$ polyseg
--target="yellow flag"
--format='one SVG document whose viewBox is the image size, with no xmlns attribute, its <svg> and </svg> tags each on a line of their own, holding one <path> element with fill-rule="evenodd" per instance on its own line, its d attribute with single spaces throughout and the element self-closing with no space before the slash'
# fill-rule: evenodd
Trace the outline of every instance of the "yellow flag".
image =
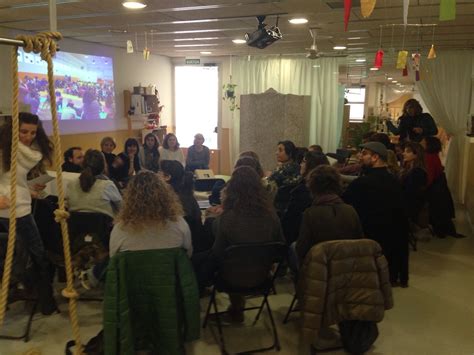
<svg viewBox="0 0 474 355">
<path fill-rule="evenodd" d="M 407 61 L 408 51 L 399 51 L 397 61 L 396 68 L 399 69 L 404 69 L 406 65 Z"/>
<path fill-rule="evenodd" d="M 376 0 L 362 0 L 360 1 L 361 7 L 361 13 L 364 18 L 365 18 L 369 17 L 372 13 L 376 4 Z"/>
<path fill-rule="evenodd" d="M 435 50 L 434 45 L 433 43 L 429 51 L 429 53 L 427 58 L 430 59 L 434 59 L 436 58 L 436 54 Z"/>
</svg>

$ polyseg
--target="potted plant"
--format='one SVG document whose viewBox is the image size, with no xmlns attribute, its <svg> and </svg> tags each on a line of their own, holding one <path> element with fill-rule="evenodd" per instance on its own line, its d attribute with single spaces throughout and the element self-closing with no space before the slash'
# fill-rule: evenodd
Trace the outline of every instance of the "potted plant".
<svg viewBox="0 0 474 355">
<path fill-rule="evenodd" d="M 230 83 L 226 83 L 228 84 L 223 85 L 223 89 L 224 93 L 223 98 L 224 101 L 228 100 L 229 106 L 230 111 L 234 111 L 235 109 L 239 109 L 238 105 L 236 103 L 235 87 L 238 85 Z"/>
</svg>

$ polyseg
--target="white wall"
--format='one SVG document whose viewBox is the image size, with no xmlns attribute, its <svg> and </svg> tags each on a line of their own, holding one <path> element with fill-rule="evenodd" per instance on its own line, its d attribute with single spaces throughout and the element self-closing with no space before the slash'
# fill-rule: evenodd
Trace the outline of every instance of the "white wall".
<svg viewBox="0 0 474 355">
<path fill-rule="evenodd" d="M 64 39 L 58 43 L 61 50 L 69 52 L 112 57 L 114 64 L 114 74 L 116 101 L 116 116 L 115 120 L 94 121 L 94 126 L 82 124 L 77 121 L 73 122 L 61 121 L 61 131 L 69 133 L 79 133 L 97 131 L 113 131 L 127 128 L 127 121 L 124 115 L 123 90 L 131 90 L 140 83 L 144 86 L 155 83 L 160 95 L 161 104 L 165 106 L 162 112 L 162 125 L 171 125 L 173 116 L 172 95 L 172 65 L 169 57 L 151 55 L 149 61 L 145 61 L 141 53 L 127 54 L 125 49 L 120 49 L 76 40 Z M 11 82 L 10 46 L 0 46 L 0 109 L 11 110 L 11 93 L 12 89 Z M 0 35 L 11 38 L 16 34 L 0 30 Z"/>
</svg>

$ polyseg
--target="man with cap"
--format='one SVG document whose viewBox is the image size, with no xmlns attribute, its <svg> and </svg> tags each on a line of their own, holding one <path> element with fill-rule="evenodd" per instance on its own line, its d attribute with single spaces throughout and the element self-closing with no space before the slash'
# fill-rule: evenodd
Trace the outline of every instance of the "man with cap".
<svg viewBox="0 0 474 355">
<path fill-rule="evenodd" d="M 361 145 L 360 160 L 362 166 L 362 175 L 351 183 L 343 195 L 344 201 L 354 207 L 360 218 L 365 236 L 378 242 L 381 246 L 388 261 L 392 285 L 408 286 L 408 220 L 404 212 L 401 186 L 396 177 L 387 170 L 387 148 L 381 142 L 368 142 Z"/>
</svg>

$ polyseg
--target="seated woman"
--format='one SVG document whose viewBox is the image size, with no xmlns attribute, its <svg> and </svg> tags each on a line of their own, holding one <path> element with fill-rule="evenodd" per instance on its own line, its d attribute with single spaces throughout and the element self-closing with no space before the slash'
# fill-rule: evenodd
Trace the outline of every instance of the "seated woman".
<svg viewBox="0 0 474 355">
<path fill-rule="evenodd" d="M 284 240 L 279 220 L 266 191 L 261 182 L 261 177 L 251 168 L 244 165 L 235 169 L 223 192 L 223 212 L 215 219 L 213 227 L 215 240 L 212 250 L 212 257 L 219 263 L 223 256 L 226 249 L 230 246 L 243 243 L 258 243 Z M 245 306 L 245 299 L 238 295 L 230 295 L 231 305 L 229 309 L 232 319 L 239 322 L 243 322 L 243 310 Z"/>
<path fill-rule="evenodd" d="M 156 173 L 159 169 L 159 162 L 160 158 L 159 147 L 159 143 L 157 137 L 152 133 L 150 133 L 145 136 L 143 147 L 138 154 L 141 168 L 152 171 Z"/>
<path fill-rule="evenodd" d="M 119 209 L 122 198 L 115 184 L 104 175 L 105 167 L 105 159 L 103 155 L 100 151 L 91 149 L 86 152 L 83 164 L 84 170 L 76 181 L 71 182 L 68 186 L 67 192 L 68 210 L 74 212 L 74 211 L 83 212 L 102 213 L 114 218 Z"/>
<path fill-rule="evenodd" d="M 126 186 L 130 177 L 138 173 L 141 169 L 140 163 L 138 158 L 139 148 L 138 142 L 134 138 L 130 138 L 125 141 L 124 151 L 117 156 L 112 165 L 112 178 L 118 183 L 121 188 Z"/>
<path fill-rule="evenodd" d="M 282 216 L 287 206 L 291 189 L 298 183 L 300 176 L 300 168 L 296 160 L 297 149 L 293 142 L 286 140 L 288 141 L 282 141 L 278 143 L 278 148 L 276 152 L 277 161 L 279 165 L 268 178 L 269 183 L 276 185 L 277 191 L 274 203 L 278 213 Z"/>
<path fill-rule="evenodd" d="M 109 252 L 110 258 L 119 252 L 126 251 L 149 250 L 182 247 L 187 251 L 188 256 L 192 256 L 192 247 L 191 232 L 183 216 L 183 210 L 177 196 L 173 191 L 171 186 L 159 175 L 149 171 L 144 171 L 131 178 L 124 195 L 123 202 L 110 238 Z"/>
<path fill-rule="evenodd" d="M 186 170 L 189 171 L 194 172 L 195 169 L 209 169 L 210 156 L 210 152 L 208 147 L 204 146 L 203 144 L 205 140 L 202 134 L 199 133 L 194 136 L 194 144 L 188 148 L 187 154 L 186 165 Z"/>
<path fill-rule="evenodd" d="M 310 192 L 306 185 L 307 183 L 306 178 L 312 170 L 321 165 L 329 165 L 329 162 L 327 158 L 324 154 L 313 151 L 309 151 L 305 155 L 300 165 L 301 178 L 299 184 L 290 191 L 290 196 L 288 205 L 281 220 L 282 225 L 287 244 L 293 243 L 298 237 L 303 214 L 306 209 L 311 206 L 313 200 Z"/>
<path fill-rule="evenodd" d="M 163 146 L 159 148 L 160 158 L 162 160 L 174 160 L 179 161 L 185 168 L 185 161 L 184 154 L 180 146 L 176 136 L 172 133 L 168 133 L 165 137 L 163 141 Z"/>
<path fill-rule="evenodd" d="M 178 196 L 184 210 L 184 218 L 190 227 L 193 244 L 193 251 L 198 252 L 210 249 L 212 245 L 204 240 L 202 240 L 203 235 L 202 224 L 201 211 L 193 193 L 193 174 L 190 172 L 185 172 L 184 168 L 179 162 L 170 160 L 165 160 L 160 163 L 161 172 L 164 178 L 172 187 Z"/>
<path fill-rule="evenodd" d="M 296 267 L 303 262 L 304 258 L 309 250 L 316 244 L 326 241 L 344 239 L 357 239 L 363 237 L 363 230 L 357 213 L 353 207 L 344 203 L 340 197 L 341 191 L 341 179 L 335 168 L 325 165 L 321 165 L 310 172 L 307 178 L 307 185 L 313 197 L 312 205 L 304 211 L 298 239 L 297 238 L 295 249 L 297 258 L 297 262 L 293 261 Z"/>
<path fill-rule="evenodd" d="M 106 165 L 107 169 L 106 170 L 107 176 L 111 177 L 112 165 L 116 158 L 116 156 L 113 152 L 113 151 L 116 147 L 116 145 L 115 140 L 111 137 L 107 136 L 102 139 L 100 144 L 101 146 L 101 150 L 104 155 L 106 161 Z"/>
</svg>

